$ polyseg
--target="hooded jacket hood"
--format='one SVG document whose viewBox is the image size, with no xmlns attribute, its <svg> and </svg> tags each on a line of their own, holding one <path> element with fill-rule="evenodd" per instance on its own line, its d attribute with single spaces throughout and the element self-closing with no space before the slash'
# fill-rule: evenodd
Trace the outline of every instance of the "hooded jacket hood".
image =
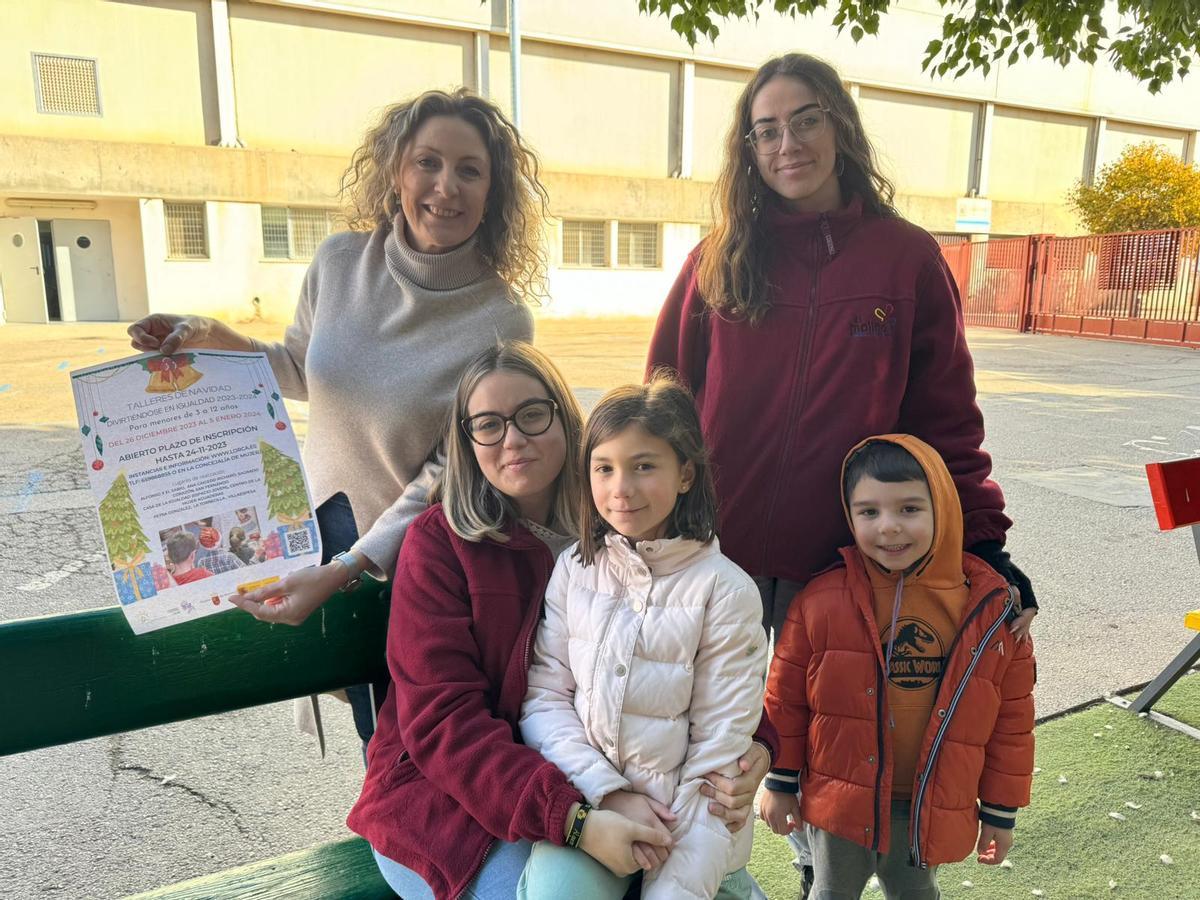
<svg viewBox="0 0 1200 900">
<path fill-rule="evenodd" d="M 941 457 L 934 448 L 914 436 L 905 434 L 885 434 L 868 438 L 855 445 L 844 459 L 841 470 L 841 484 L 845 484 L 846 470 L 850 461 L 860 449 L 871 443 L 891 443 L 903 448 L 918 462 L 924 472 L 933 505 L 934 533 L 930 550 L 904 573 L 906 584 L 918 585 L 935 590 L 953 590 L 964 586 L 965 580 L 963 569 L 963 514 L 955 484 Z M 874 585 L 879 583 L 877 576 L 882 576 L 893 583 L 901 573 L 887 570 L 869 558 L 862 556 Z M 849 508 L 849 500 L 844 489 L 842 495 L 843 512 L 853 535 L 853 525 Z"/>
</svg>

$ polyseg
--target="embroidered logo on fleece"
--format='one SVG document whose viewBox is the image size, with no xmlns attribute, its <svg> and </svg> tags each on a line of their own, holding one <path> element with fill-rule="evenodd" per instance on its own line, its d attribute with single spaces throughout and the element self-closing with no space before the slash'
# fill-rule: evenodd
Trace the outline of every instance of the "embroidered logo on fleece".
<svg viewBox="0 0 1200 900">
<path fill-rule="evenodd" d="M 890 302 L 874 308 L 870 316 L 866 317 L 856 314 L 850 324 L 850 337 L 892 337 L 895 329 L 894 307 Z"/>
<path fill-rule="evenodd" d="M 945 662 L 945 649 L 938 635 L 928 623 L 916 617 L 903 617 L 898 620 L 889 676 L 890 684 L 905 690 L 920 690 L 927 687 L 941 677 Z M 881 636 L 883 654 L 886 659 L 889 634 L 886 626 Z"/>
</svg>

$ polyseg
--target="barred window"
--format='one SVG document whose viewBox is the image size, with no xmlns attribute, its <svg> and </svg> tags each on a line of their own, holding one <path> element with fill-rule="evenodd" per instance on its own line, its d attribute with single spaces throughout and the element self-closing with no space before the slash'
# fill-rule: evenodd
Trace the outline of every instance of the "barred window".
<svg viewBox="0 0 1200 900">
<path fill-rule="evenodd" d="M 562 260 L 564 265 L 588 267 L 606 267 L 608 263 L 608 228 L 606 222 L 589 220 L 563 220 L 562 225 Z"/>
<path fill-rule="evenodd" d="M 33 53 L 33 62 L 37 111 L 42 113 L 89 116 L 98 117 L 102 115 L 97 72 L 97 60 L 88 58 L 63 56 L 51 54 Z"/>
<path fill-rule="evenodd" d="M 263 206 L 261 210 L 264 258 L 273 259 L 311 259 L 317 247 L 332 231 L 333 211 L 316 208 L 294 208 Z"/>
<path fill-rule="evenodd" d="M 278 258 L 287 259 L 289 255 L 288 220 L 287 209 L 283 207 L 275 207 L 261 206 L 261 220 L 264 257 L 272 259 Z"/>
<path fill-rule="evenodd" d="M 166 229 L 168 257 L 178 259 L 205 259 L 209 257 L 204 203 L 188 203 L 164 201 L 164 213 Z"/>
<path fill-rule="evenodd" d="M 659 268 L 659 226 L 654 223 L 641 223 L 617 222 L 617 265 L 621 267 L 644 268 Z"/>
</svg>

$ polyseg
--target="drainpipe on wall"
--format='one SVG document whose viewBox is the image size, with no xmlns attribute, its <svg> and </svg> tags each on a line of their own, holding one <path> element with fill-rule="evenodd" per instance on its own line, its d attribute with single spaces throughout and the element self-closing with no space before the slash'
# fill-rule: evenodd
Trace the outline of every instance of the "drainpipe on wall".
<svg viewBox="0 0 1200 900">
<path fill-rule="evenodd" d="M 231 40 L 227 0 L 211 0 L 211 12 L 218 112 L 219 132 L 218 147 L 244 147 L 238 135 Z"/>
<path fill-rule="evenodd" d="M 519 130 L 521 123 L 520 74 L 521 40 L 519 18 L 520 5 L 519 0 L 508 0 L 508 12 L 510 45 L 511 92 L 512 104 L 512 122 Z"/>
</svg>

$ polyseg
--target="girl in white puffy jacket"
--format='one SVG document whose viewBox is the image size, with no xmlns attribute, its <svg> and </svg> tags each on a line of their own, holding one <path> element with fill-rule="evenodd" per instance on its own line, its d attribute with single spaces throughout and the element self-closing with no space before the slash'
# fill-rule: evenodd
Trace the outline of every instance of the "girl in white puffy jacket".
<svg viewBox="0 0 1200 900">
<path fill-rule="evenodd" d="M 669 851 L 638 844 L 635 854 L 644 869 L 642 898 L 749 898 L 752 882 L 744 868 L 750 857 L 752 827 L 731 834 L 700 793 L 706 772 L 737 775 L 736 759 L 748 749 L 760 717 L 768 653 L 759 593 L 752 579 L 720 552 L 715 532 L 716 504 L 697 414 L 689 391 L 671 380 L 657 377 L 647 385 L 617 388 L 603 397 L 587 422 L 582 458 L 591 481 L 583 496 L 580 543 L 560 555 L 547 590 L 544 618 L 537 636 L 520 726 L 524 740 L 564 772 L 592 806 L 614 810 L 672 835 Z M 524 871 L 519 896 L 531 900 L 553 897 L 621 900 L 635 876 L 617 877 L 583 852 L 544 842 L 535 846 Z M 583 817 L 572 833 L 587 827 Z"/>
</svg>

